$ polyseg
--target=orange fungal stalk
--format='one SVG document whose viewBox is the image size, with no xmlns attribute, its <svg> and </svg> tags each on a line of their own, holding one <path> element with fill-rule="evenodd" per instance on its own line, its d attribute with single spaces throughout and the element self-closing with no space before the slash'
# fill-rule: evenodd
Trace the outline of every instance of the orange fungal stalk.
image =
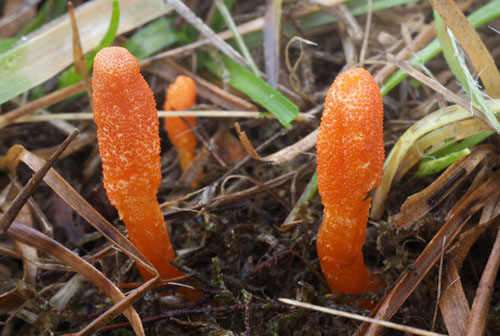
<svg viewBox="0 0 500 336">
<path fill-rule="evenodd" d="M 171 142 L 175 147 L 178 153 L 180 164 L 183 171 L 185 171 L 195 156 L 195 150 L 197 143 L 196 137 L 187 124 L 179 117 L 170 117 L 165 119 L 165 129 Z M 173 84 L 168 87 L 166 94 L 166 99 L 164 105 L 165 111 L 181 111 L 189 109 L 196 101 L 196 85 L 193 79 L 187 76 L 178 76 L 175 80 Z M 196 117 L 186 117 L 184 118 L 193 128 L 196 121 Z"/>
<path fill-rule="evenodd" d="M 157 198 L 158 187 L 161 179 L 159 124 L 153 93 L 140 73 L 139 62 L 126 49 L 119 47 L 108 47 L 99 51 L 95 57 L 92 84 L 95 121 L 98 127 L 97 135 L 104 176 L 103 182 L 110 202 L 115 206 L 127 228 L 130 240 L 156 268 L 163 279 L 173 278 L 183 274 L 169 263 L 175 256 Z M 139 267 L 143 279 L 150 279 L 153 275 Z"/>
<path fill-rule="evenodd" d="M 356 294 L 370 292 L 380 288 L 382 282 L 367 270 L 364 263 L 362 250 L 365 240 L 367 222 L 371 198 L 367 198 L 367 194 L 379 184 L 383 168 L 384 155 L 383 134 L 383 104 L 380 90 L 372 76 L 365 69 L 358 68 L 345 71 L 337 77 L 327 94 L 317 140 L 317 160 L 318 188 L 324 207 L 324 218 L 317 237 L 317 250 L 322 269 L 330 288 L 334 292 L 344 294 Z"/>
</svg>

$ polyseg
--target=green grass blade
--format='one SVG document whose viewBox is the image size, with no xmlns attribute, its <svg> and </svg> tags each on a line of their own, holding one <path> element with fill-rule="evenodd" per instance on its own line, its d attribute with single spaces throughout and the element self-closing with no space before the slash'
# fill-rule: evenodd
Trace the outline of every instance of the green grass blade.
<svg viewBox="0 0 500 336">
<path fill-rule="evenodd" d="M 422 178 L 429 175 L 437 173 L 443 170 L 461 158 L 467 155 L 471 152 L 469 148 L 465 148 L 465 149 L 446 155 L 440 158 L 424 162 L 421 163 L 417 171 L 413 177 L 416 178 Z"/>
<path fill-rule="evenodd" d="M 67 8 L 67 0 L 58 0 L 50 1 L 52 0 L 47 0 L 37 14 L 35 18 L 22 29 L 16 36 L 20 38 L 25 35 L 27 35 L 40 27 L 48 21 L 50 21 L 60 16 L 66 12 Z M 50 14 L 48 11 L 50 7 Z M 49 14 L 49 17 L 46 15 Z"/>
<path fill-rule="evenodd" d="M 224 27 L 226 27 L 226 23 L 225 20 L 219 10 L 215 10 L 211 20 L 210 21 L 210 27 L 216 32 L 221 32 Z M 227 8 L 230 9 L 234 6 L 235 0 L 225 0 L 224 2 Z"/>
<path fill-rule="evenodd" d="M 174 18 L 160 18 L 150 23 L 131 36 L 123 46 L 130 51 L 137 59 L 141 60 L 151 55 L 164 48 L 180 41 L 185 42 L 188 40 L 187 36 L 183 33 L 177 31 L 174 27 Z"/>
<path fill-rule="evenodd" d="M 336 20 L 331 14 L 325 11 L 319 11 L 297 19 L 296 22 L 302 30 L 308 30 L 335 22 Z M 419 2 L 421 0 L 373 0 L 372 5 L 372 11 L 377 11 L 393 7 L 400 6 L 411 3 Z M 346 3 L 347 7 L 354 16 L 366 14 L 368 11 L 368 5 L 366 0 L 353 0 Z M 291 33 L 292 26 L 288 23 L 286 26 L 287 33 Z M 293 31 L 296 33 L 294 28 Z"/>
<path fill-rule="evenodd" d="M 120 19 L 120 8 L 118 0 L 112 0 L 112 13 L 110 23 L 106 33 L 103 38 L 99 44 L 96 48 L 88 54 L 88 55 L 93 66 L 93 60 L 98 51 L 99 51 L 105 47 L 110 46 L 114 41 L 116 37 L 119 23 Z"/>
<path fill-rule="evenodd" d="M 446 168 L 465 155 L 461 155 L 476 145 L 495 133 L 494 131 L 484 131 L 472 135 L 459 142 L 453 142 L 446 146 L 427 155 L 422 160 L 417 171 L 413 177 L 420 178 L 438 172 Z M 435 161 L 434 164 L 430 162 Z"/>
<path fill-rule="evenodd" d="M 434 16 L 436 24 L 438 40 L 444 56 L 449 66 L 474 103 L 485 116 L 488 121 L 490 126 L 498 131 L 500 126 L 493 112 L 486 103 L 474 79 L 470 73 L 466 65 L 462 54 L 457 45 L 454 37 L 449 32 L 443 21 L 436 11 L 434 11 Z M 434 152 L 422 160 L 414 177 L 419 178 L 439 172 L 447 167 L 468 153 L 469 149 L 476 144 L 482 141 L 494 133 L 493 131 L 487 131 L 478 133 L 468 137 L 459 143 L 452 143 L 439 150 Z"/>
<path fill-rule="evenodd" d="M 318 189 L 317 178 L 317 171 L 315 171 L 310 180 L 299 199 L 290 213 L 286 219 L 284 224 L 291 222 L 293 222 L 302 209 L 306 206 L 309 201 L 314 195 Z"/>
<path fill-rule="evenodd" d="M 468 20 L 474 28 L 478 28 L 500 16 L 500 0 L 493 0 L 477 10 L 468 16 Z M 410 59 L 410 63 L 411 63 L 417 66 L 422 65 L 440 53 L 441 49 L 440 45 L 437 39 L 432 42 Z M 381 90 L 382 95 L 385 95 L 389 92 L 404 79 L 409 75 L 401 70 L 397 70 L 392 76 L 383 83 Z"/>
<path fill-rule="evenodd" d="M 426 155 L 422 160 L 422 162 L 429 161 L 435 159 L 440 158 L 458 151 L 468 148 L 470 149 L 477 144 L 483 141 L 487 138 L 496 133 L 493 131 L 482 131 L 484 132 L 479 132 L 468 137 L 459 142 L 454 142 L 447 145 L 446 146 Z"/>
<path fill-rule="evenodd" d="M 110 46 L 116 38 L 119 22 L 120 12 L 118 0 L 112 0 L 112 13 L 110 22 L 107 31 L 103 38 L 96 48 L 95 48 L 85 56 L 85 62 L 87 71 L 91 71 L 89 70 L 93 67 L 94 58 L 98 51 L 105 47 Z M 62 73 L 59 79 L 57 89 L 61 89 L 77 83 L 82 80 L 82 76 L 76 72 L 74 66 L 72 66 Z"/>
<path fill-rule="evenodd" d="M 6 52 L 12 48 L 15 43 L 20 39 L 16 38 L 2 38 L 4 39 L 0 39 L 0 54 L 2 54 Z"/>
<path fill-rule="evenodd" d="M 229 84 L 236 89 L 247 95 L 253 100 L 261 105 L 268 111 L 274 115 L 281 123 L 284 127 L 291 128 L 291 123 L 296 117 L 298 113 L 298 107 L 294 104 L 280 92 L 274 89 L 263 80 L 255 75 L 249 70 L 233 61 L 225 55 L 221 55 L 222 62 L 229 75 Z M 204 59 L 204 64 L 211 72 L 217 76 L 221 77 L 215 63 L 211 60 Z"/>
<path fill-rule="evenodd" d="M 222 0 L 215 0 L 219 12 L 225 20 L 226 24 L 232 32 L 235 40 L 248 65 L 253 72 L 256 76 L 260 77 L 260 72 L 252 57 L 250 52 L 238 30 L 236 24 L 235 24 L 231 14 L 225 4 Z"/>
</svg>

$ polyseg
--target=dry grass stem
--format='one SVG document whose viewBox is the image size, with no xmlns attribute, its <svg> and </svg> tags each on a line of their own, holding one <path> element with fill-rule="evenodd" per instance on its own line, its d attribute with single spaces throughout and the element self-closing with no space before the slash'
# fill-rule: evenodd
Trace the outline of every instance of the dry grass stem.
<svg viewBox="0 0 500 336">
<path fill-rule="evenodd" d="M 417 335 L 428 336 L 446 336 L 446 335 L 406 326 L 398 324 L 383 320 L 376 319 L 335 309 L 328 308 L 310 304 L 283 298 L 281 298 L 278 300 L 284 303 L 303 308 L 310 309 L 318 311 L 337 316 L 343 317 L 377 325 Z"/>
</svg>

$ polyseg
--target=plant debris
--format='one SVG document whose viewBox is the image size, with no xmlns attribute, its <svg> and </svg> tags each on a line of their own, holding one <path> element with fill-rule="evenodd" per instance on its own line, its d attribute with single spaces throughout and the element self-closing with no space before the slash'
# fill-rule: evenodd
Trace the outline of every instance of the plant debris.
<svg viewBox="0 0 500 336">
<path fill-rule="evenodd" d="M 76 2 L 71 20 L 66 0 L 21 1 L 7 0 L 0 4 L 0 322 L 1 335 L 341 335 L 500 335 L 500 285 L 497 274 L 500 263 L 500 196 L 499 135 L 491 130 L 500 111 L 498 72 L 482 68 L 500 65 L 500 0 L 426 1 L 413 0 L 221 1 L 137 0 Z M 162 179 L 158 199 L 177 257 L 171 264 L 184 275 L 162 280 L 152 265 L 127 238 L 127 231 L 105 194 L 88 81 L 73 82 L 74 68 L 84 77 L 92 74 L 93 58 L 98 49 L 111 44 L 127 47 L 140 59 L 141 71 L 154 94 L 158 110 L 162 110 L 166 88 L 180 75 L 193 77 L 197 88 L 197 105 L 184 112 L 171 112 L 178 117 L 198 117 L 191 129 L 198 140 L 196 155 L 184 173 L 179 166 L 178 155 L 160 126 Z M 387 153 L 381 185 L 367 196 L 373 198 L 363 255 L 365 264 L 389 286 L 384 290 L 357 295 L 332 294 L 323 276 L 316 251 L 316 240 L 323 209 L 317 190 L 315 142 L 325 95 L 333 79 L 343 70 L 362 66 L 374 76 L 384 97 L 384 146 Z M 180 295 L 186 286 L 204 293 L 199 301 L 189 302 Z M 145 283 L 136 265 L 156 275 Z M 357 304 L 371 301 L 376 308 L 368 310 Z M 468 40 L 482 46 L 481 52 L 466 44 Z"/>
</svg>

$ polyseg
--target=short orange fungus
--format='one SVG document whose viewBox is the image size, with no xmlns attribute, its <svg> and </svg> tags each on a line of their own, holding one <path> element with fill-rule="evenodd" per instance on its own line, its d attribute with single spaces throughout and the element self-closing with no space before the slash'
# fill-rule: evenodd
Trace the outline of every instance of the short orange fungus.
<svg viewBox="0 0 500 336">
<path fill-rule="evenodd" d="M 159 124 L 153 93 L 140 73 L 139 62 L 126 49 L 119 47 L 111 47 L 100 50 L 95 58 L 92 82 L 94 113 L 94 118 L 98 127 L 97 134 L 104 178 L 104 186 L 111 203 L 117 208 L 120 217 L 126 225 L 130 240 L 158 270 L 162 278 L 166 279 L 183 275 L 168 262 L 174 260 L 175 256 L 157 199 L 158 188 L 161 178 Z M 140 268 L 143 279 L 150 279 L 153 275 Z"/>
<path fill-rule="evenodd" d="M 187 124 L 179 117 L 169 117 L 165 119 L 165 129 L 171 142 L 175 147 L 178 153 L 180 164 L 183 171 L 185 171 L 195 156 L 195 150 L 197 143 L 196 137 Z M 189 109 L 196 101 L 196 85 L 193 79 L 187 76 L 178 76 L 174 82 L 168 88 L 166 94 L 166 99 L 164 105 L 165 111 L 181 111 Z M 196 121 L 196 117 L 186 117 L 184 118 L 193 128 Z"/>
<path fill-rule="evenodd" d="M 383 169 L 384 154 L 383 135 L 383 104 L 380 90 L 373 78 L 366 70 L 358 68 L 345 71 L 337 77 L 327 94 L 317 141 L 317 159 L 318 187 L 324 208 L 324 218 L 317 237 L 317 250 L 322 269 L 332 292 L 344 294 L 357 294 L 377 290 L 381 284 L 380 280 L 367 270 L 364 263 L 362 250 L 365 240 L 367 222 L 371 198 L 367 198 L 367 194 L 379 184 Z"/>
</svg>

